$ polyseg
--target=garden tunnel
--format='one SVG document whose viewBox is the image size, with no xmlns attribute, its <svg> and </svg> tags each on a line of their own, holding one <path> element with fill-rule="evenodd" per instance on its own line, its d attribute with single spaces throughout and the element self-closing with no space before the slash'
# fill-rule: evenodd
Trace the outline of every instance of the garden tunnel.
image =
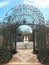
<svg viewBox="0 0 49 65">
<path fill-rule="evenodd" d="M 46 44 L 45 31 L 45 22 L 43 14 L 40 12 L 40 10 L 33 6 L 24 4 L 23 5 L 19 5 L 12 8 L 7 12 L 3 20 L 2 26 L 1 24 L 0 27 L 0 59 L 1 61 L 0 62 L 7 62 L 12 58 L 12 54 L 13 52 L 17 52 L 17 50 L 15 49 L 17 49 L 16 45 L 18 32 L 17 29 L 20 25 L 27 25 L 31 26 L 31 27 L 33 31 L 32 35 L 34 46 L 34 51 L 38 50 L 40 55 L 40 52 L 45 50 L 46 48 Z M 35 36 L 36 38 L 36 47 L 35 44 Z M 14 41 L 14 46 L 13 44 Z"/>
</svg>

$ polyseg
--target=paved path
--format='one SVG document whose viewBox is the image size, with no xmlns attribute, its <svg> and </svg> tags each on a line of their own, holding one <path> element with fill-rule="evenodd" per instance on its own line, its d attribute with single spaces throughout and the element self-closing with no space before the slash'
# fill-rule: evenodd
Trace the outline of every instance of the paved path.
<svg viewBox="0 0 49 65">
<path fill-rule="evenodd" d="M 37 55 L 33 54 L 32 51 L 32 50 L 18 50 L 18 53 L 13 56 L 13 58 L 9 61 L 10 62 L 4 65 L 45 65 L 41 63 L 40 63 L 38 59 L 37 60 Z"/>
</svg>

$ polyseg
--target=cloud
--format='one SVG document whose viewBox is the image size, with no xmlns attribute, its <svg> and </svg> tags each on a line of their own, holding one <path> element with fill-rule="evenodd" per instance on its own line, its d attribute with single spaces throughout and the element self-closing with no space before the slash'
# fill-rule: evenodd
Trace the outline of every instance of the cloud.
<svg viewBox="0 0 49 65">
<path fill-rule="evenodd" d="M 0 2 L 0 8 L 9 4 L 9 1 L 7 0 Z"/>
<path fill-rule="evenodd" d="M 23 0 L 23 4 L 27 4 L 32 5 L 33 1 L 29 0 Z M 31 2 L 32 2 L 32 3 L 31 4 Z"/>
<path fill-rule="evenodd" d="M 23 3 L 26 4 L 32 5 L 32 4 L 37 7 L 41 8 L 45 8 L 49 6 L 49 0 L 23 0 Z"/>
<path fill-rule="evenodd" d="M 40 7 L 41 8 L 45 8 L 49 6 L 49 0 L 34 0 L 34 1 L 33 5 L 36 6 Z"/>
</svg>

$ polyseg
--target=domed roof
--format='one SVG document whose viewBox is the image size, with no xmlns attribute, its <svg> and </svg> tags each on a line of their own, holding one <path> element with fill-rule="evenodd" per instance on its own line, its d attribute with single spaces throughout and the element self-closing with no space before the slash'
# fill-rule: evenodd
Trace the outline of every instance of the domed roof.
<svg viewBox="0 0 49 65">
<path fill-rule="evenodd" d="M 19 5 L 12 8 L 7 12 L 4 18 L 4 22 L 9 22 L 9 20 L 11 24 L 16 23 L 16 22 L 23 23 L 24 18 L 26 21 L 26 23 L 30 23 L 33 24 L 31 23 L 38 24 L 44 24 L 45 21 L 43 15 L 40 11 L 40 10 L 33 6 L 24 4 L 23 5 Z"/>
</svg>

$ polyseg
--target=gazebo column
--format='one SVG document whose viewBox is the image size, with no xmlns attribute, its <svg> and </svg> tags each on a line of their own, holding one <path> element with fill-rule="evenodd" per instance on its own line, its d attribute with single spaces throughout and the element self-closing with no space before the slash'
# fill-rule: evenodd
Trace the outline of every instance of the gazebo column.
<svg viewBox="0 0 49 65">
<path fill-rule="evenodd" d="M 37 44 L 37 32 L 35 32 L 35 44 L 34 42 L 35 51 L 36 55 L 38 53 Z"/>
<path fill-rule="evenodd" d="M 18 52 L 17 51 L 17 46 L 16 48 L 17 44 L 16 46 L 16 39 L 17 41 L 16 37 L 17 33 L 16 32 L 16 24 L 15 27 L 15 46 L 14 53 Z"/>
<path fill-rule="evenodd" d="M 37 44 L 36 38 L 36 35 L 37 33 L 35 31 L 35 48 Z"/>
<path fill-rule="evenodd" d="M 16 46 L 16 25 L 14 25 L 14 31 L 13 40 L 12 44 L 13 42 L 12 47 L 12 52 L 14 55 L 17 51 Z"/>
<path fill-rule="evenodd" d="M 35 32 L 33 30 L 33 53 L 35 53 Z"/>
</svg>

